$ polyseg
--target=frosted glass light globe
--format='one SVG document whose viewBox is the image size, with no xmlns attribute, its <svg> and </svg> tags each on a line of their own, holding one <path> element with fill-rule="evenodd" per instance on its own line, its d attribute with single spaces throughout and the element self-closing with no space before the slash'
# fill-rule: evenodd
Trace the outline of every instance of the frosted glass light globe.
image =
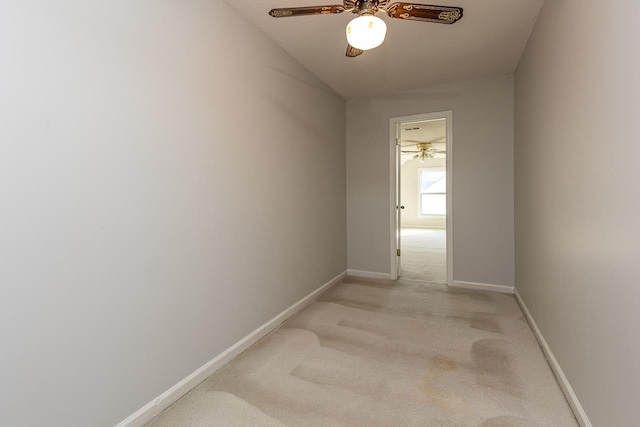
<svg viewBox="0 0 640 427">
<path fill-rule="evenodd" d="M 354 47 L 363 50 L 367 50 L 372 49 L 381 45 L 385 38 L 387 28 L 386 24 L 383 20 L 372 15 L 363 15 L 354 19 L 347 25 L 346 32 L 347 39 L 349 44 Z"/>
</svg>

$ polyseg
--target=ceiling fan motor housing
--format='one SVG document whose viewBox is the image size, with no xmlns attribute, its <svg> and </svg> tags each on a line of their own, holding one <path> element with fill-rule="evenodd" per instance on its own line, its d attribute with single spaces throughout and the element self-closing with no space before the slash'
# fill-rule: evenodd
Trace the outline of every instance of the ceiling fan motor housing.
<svg viewBox="0 0 640 427">
<path fill-rule="evenodd" d="M 362 1 L 356 2 L 356 7 L 354 12 L 361 16 L 369 14 L 374 15 L 378 10 L 379 0 L 373 0 L 369 1 Z"/>
</svg>

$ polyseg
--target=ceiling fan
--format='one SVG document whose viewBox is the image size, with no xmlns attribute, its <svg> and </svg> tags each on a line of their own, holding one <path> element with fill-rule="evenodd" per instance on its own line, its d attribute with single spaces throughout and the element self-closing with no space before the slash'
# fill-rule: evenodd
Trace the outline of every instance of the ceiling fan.
<svg viewBox="0 0 640 427">
<path fill-rule="evenodd" d="M 446 151 L 435 148 L 432 143 L 428 142 L 416 141 L 408 140 L 404 142 L 416 142 L 416 150 L 400 150 L 404 154 L 414 154 L 412 159 L 416 159 L 423 163 L 425 159 L 434 158 L 436 154 L 446 154 Z"/>
<path fill-rule="evenodd" d="M 389 4 L 389 0 L 344 0 L 342 5 L 315 6 L 272 9 L 269 14 L 276 18 L 295 16 L 334 14 L 346 12 L 351 12 L 359 16 L 347 24 L 346 33 L 348 43 L 346 57 L 355 57 L 361 55 L 364 51 L 377 47 L 383 42 L 386 34 L 386 25 L 383 20 L 375 16 L 376 12 L 383 11 L 391 18 L 448 24 L 453 24 L 463 17 L 463 8 L 398 2 Z"/>
</svg>

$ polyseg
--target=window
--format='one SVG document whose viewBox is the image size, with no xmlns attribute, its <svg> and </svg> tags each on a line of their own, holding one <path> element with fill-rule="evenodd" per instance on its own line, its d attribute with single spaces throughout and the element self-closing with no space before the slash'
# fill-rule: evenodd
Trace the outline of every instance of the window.
<svg viewBox="0 0 640 427">
<path fill-rule="evenodd" d="M 444 168 L 436 169 L 419 169 L 420 215 L 446 215 L 446 172 Z"/>
</svg>

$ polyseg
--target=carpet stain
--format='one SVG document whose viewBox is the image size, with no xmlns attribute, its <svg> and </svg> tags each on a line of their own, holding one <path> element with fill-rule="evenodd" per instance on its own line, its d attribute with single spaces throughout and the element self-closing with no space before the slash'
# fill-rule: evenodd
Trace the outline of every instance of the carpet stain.
<svg viewBox="0 0 640 427">
<path fill-rule="evenodd" d="M 491 314 L 485 313 L 473 313 L 471 317 L 470 323 L 470 327 L 476 329 L 485 331 L 498 333 L 502 334 L 503 331 L 498 322 Z"/>
<path fill-rule="evenodd" d="M 476 293 L 468 293 L 467 296 L 469 298 L 476 301 L 491 302 L 493 301 L 493 297 L 489 295 Z"/>
<path fill-rule="evenodd" d="M 344 306 L 373 312 L 377 312 L 381 310 L 382 306 L 377 304 L 360 301 L 344 298 L 334 298 L 329 297 L 318 300 L 321 302 L 329 302 Z"/>
<path fill-rule="evenodd" d="M 325 427 L 330 426 L 370 427 L 405 426 L 531 427 L 535 426 L 576 427 L 575 420 L 530 330 L 524 327 L 518 317 L 521 313 L 514 299 L 482 293 L 462 292 L 445 287 L 408 281 L 378 281 L 347 278 L 326 293 L 315 303 L 304 309 L 236 358 L 148 423 L 148 427 L 283 426 Z M 530 352 L 539 351 L 537 358 Z"/>
<path fill-rule="evenodd" d="M 508 354 L 504 349 L 500 340 L 490 339 L 482 339 L 475 341 L 472 345 L 471 354 L 477 384 L 504 392 L 516 397 L 521 397 L 522 395 L 517 377 L 511 367 L 511 360 Z"/>
<path fill-rule="evenodd" d="M 356 329 L 384 336 L 390 335 L 381 327 L 377 325 L 370 322 L 357 321 L 350 319 L 343 319 L 345 318 L 339 320 L 336 324 L 338 326 Z"/>
<path fill-rule="evenodd" d="M 446 356 L 442 355 L 438 355 L 431 359 L 431 366 L 435 369 L 439 371 L 449 371 L 454 370 L 457 366 L 456 362 L 452 359 Z"/>
<path fill-rule="evenodd" d="M 469 403 L 465 398 L 456 393 L 452 393 L 448 390 L 433 386 L 427 379 L 417 389 L 417 397 L 423 402 L 427 403 L 435 412 L 439 412 L 443 418 L 437 421 L 433 418 L 431 422 L 411 424 L 418 426 L 458 426 L 469 425 L 468 422 L 462 423 L 452 423 L 451 421 L 456 415 L 468 409 Z"/>
<path fill-rule="evenodd" d="M 453 315 L 446 315 L 446 319 L 453 319 L 465 323 L 471 328 L 484 331 L 504 334 L 503 330 L 494 314 L 479 312 L 467 316 Z"/>
<path fill-rule="evenodd" d="M 454 403 L 450 400 L 451 396 L 443 390 L 433 386 L 427 381 L 419 386 L 417 390 L 419 399 L 425 401 L 431 406 L 438 408 L 438 410 L 450 413 L 454 411 L 455 407 Z"/>
<path fill-rule="evenodd" d="M 439 399 L 444 397 L 444 393 L 439 389 L 425 383 L 426 384 L 422 384 L 419 388 L 420 392 L 430 399 L 437 398 Z"/>
</svg>

